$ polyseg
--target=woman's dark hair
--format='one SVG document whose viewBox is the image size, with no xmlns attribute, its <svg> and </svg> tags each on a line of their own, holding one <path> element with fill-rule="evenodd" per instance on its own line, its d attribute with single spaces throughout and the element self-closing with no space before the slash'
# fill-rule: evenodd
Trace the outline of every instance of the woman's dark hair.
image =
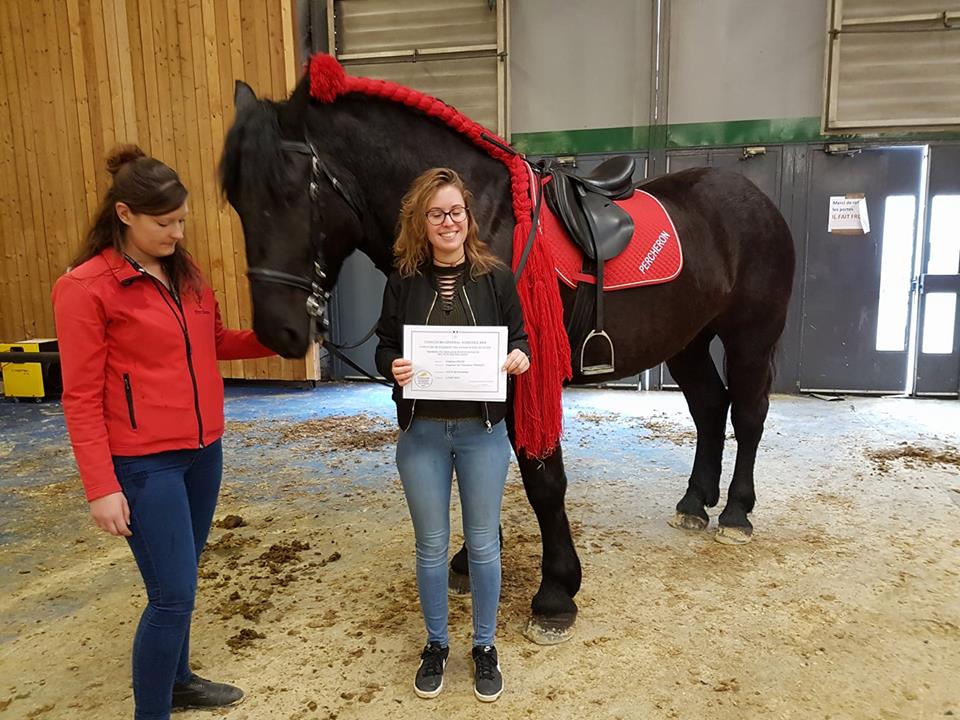
<svg viewBox="0 0 960 720">
<path fill-rule="evenodd" d="M 147 156 L 136 144 L 117 145 L 107 156 L 106 167 L 113 177 L 113 181 L 96 214 L 86 236 L 83 246 L 70 266 L 75 267 L 111 246 L 119 252 L 123 252 L 123 239 L 126 227 L 119 219 L 115 207 L 118 202 L 125 203 L 134 214 L 161 215 L 175 211 L 183 205 L 188 195 L 187 190 L 174 170 L 159 160 Z M 163 259 L 162 263 L 173 287 L 179 289 L 200 289 L 200 273 L 185 249 L 178 243 L 173 254 Z"/>
</svg>

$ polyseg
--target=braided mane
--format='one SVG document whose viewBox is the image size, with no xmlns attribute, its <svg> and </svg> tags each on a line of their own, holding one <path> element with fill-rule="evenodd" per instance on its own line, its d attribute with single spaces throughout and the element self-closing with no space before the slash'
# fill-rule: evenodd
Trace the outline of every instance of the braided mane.
<svg viewBox="0 0 960 720">
<path fill-rule="evenodd" d="M 562 433 L 562 383 L 572 377 L 569 342 L 563 325 L 562 306 L 552 260 L 544 242 L 535 242 L 517 286 L 533 356 L 530 370 L 516 378 L 514 409 L 517 447 L 531 457 L 544 457 L 555 449 Z M 315 54 L 309 62 L 310 95 L 317 101 L 332 104 L 341 94 L 358 93 L 394 101 L 425 115 L 439 120 L 489 155 L 504 164 L 509 171 L 515 221 L 512 265 L 515 269 L 532 228 L 531 175 L 522 157 L 508 152 L 480 137 L 484 134 L 507 146 L 506 142 L 446 103 L 415 90 L 389 81 L 347 75 L 340 63 L 328 54 Z"/>
</svg>

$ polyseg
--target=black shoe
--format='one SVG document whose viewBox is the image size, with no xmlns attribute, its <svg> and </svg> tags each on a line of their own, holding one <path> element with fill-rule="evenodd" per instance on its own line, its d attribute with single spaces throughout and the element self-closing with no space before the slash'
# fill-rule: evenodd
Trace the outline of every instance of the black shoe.
<svg viewBox="0 0 960 720">
<path fill-rule="evenodd" d="M 475 665 L 475 695 L 481 702 L 492 702 L 498 699 L 503 689 L 503 681 L 499 666 L 496 648 L 490 644 L 486 646 L 473 646 L 472 655 Z"/>
<path fill-rule="evenodd" d="M 240 702 L 244 696 L 244 692 L 240 689 L 229 684 L 213 682 L 194 675 L 188 683 L 174 684 L 172 698 L 172 710 L 201 709 L 207 709 L 231 706 Z"/>
<path fill-rule="evenodd" d="M 414 688 L 417 695 L 422 698 L 429 699 L 439 695 L 443 686 L 443 674 L 450 648 L 441 646 L 437 643 L 431 642 L 424 649 L 421 654 L 421 663 L 416 674 Z"/>
</svg>

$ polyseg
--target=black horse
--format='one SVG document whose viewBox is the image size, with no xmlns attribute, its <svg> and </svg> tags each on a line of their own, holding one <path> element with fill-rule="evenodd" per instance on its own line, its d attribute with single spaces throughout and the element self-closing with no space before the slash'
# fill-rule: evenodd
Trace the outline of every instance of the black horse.
<svg viewBox="0 0 960 720">
<path fill-rule="evenodd" d="M 261 341 L 286 358 L 303 357 L 311 340 L 311 318 L 305 308 L 312 282 L 331 290 L 345 258 L 357 248 L 366 254 L 386 274 L 392 267 L 392 244 L 401 197 L 419 172 L 438 166 L 455 168 L 475 194 L 474 210 L 484 238 L 509 265 L 515 221 L 506 167 L 445 125 L 401 104 L 362 93 L 347 93 L 330 102 L 316 102 L 305 77 L 286 102 L 258 100 L 250 86 L 237 82 L 235 121 L 227 136 L 220 167 L 223 190 L 242 220 L 254 310 L 253 327 Z M 684 265 L 679 277 L 668 283 L 606 294 L 606 329 L 616 346 L 617 374 L 584 377 L 575 370 L 573 383 L 596 382 L 634 375 L 665 361 L 684 394 L 697 429 L 696 454 L 688 485 L 670 524 L 700 531 L 710 523 L 705 509 L 718 504 L 727 414 L 730 409 L 737 442 L 736 462 L 724 510 L 720 513 L 717 539 L 729 543 L 747 542 L 753 533 L 749 515 L 755 504 L 754 463 L 768 408 L 776 346 L 785 322 L 795 264 L 791 233 L 774 204 L 743 176 L 722 170 L 699 168 L 659 177 L 643 184 L 668 210 L 683 243 Z M 571 537 L 564 502 L 567 481 L 560 447 L 540 460 L 517 454 L 525 490 L 539 522 L 542 542 L 542 580 L 533 602 L 527 636 L 541 644 L 561 641 L 570 635 L 578 610 L 573 598 L 580 588 L 581 568 Z M 727 385 L 722 381 L 708 351 L 712 338 L 720 337 L 726 352 Z M 454 573 L 467 571 L 463 548 L 450 563 Z M 572 308 L 573 292 L 560 286 L 565 314 Z"/>
</svg>

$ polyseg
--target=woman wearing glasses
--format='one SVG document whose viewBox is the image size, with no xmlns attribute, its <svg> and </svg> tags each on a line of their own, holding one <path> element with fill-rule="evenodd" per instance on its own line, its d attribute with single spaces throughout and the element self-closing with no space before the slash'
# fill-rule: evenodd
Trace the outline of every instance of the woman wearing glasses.
<svg viewBox="0 0 960 720">
<path fill-rule="evenodd" d="M 418 176 L 403 199 L 397 238 L 394 245 L 396 270 L 387 281 L 378 328 L 377 369 L 395 380 L 393 392 L 401 430 L 397 446 L 397 464 L 415 531 L 417 581 L 427 637 L 413 688 L 421 698 L 434 698 L 442 691 L 444 667 L 449 653 L 448 640 L 447 566 L 450 530 L 449 511 L 453 470 L 456 470 L 469 563 L 473 619 L 474 691 L 480 701 L 493 702 L 504 688 L 494 641 L 501 580 L 499 517 L 511 449 L 505 425 L 506 403 L 459 400 L 405 400 L 401 389 L 413 379 L 412 361 L 403 357 L 403 325 L 507 326 L 508 346 L 502 369 L 517 376 L 530 368 L 529 347 L 513 276 L 482 243 L 470 206 L 472 197 L 455 171 L 437 167 Z"/>
</svg>

